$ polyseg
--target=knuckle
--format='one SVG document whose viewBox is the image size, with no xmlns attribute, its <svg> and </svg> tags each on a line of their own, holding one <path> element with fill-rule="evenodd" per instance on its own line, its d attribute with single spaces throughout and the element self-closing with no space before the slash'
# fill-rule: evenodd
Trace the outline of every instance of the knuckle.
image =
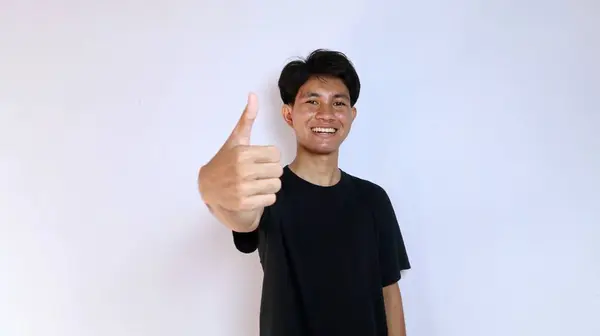
<svg viewBox="0 0 600 336">
<path fill-rule="evenodd" d="M 236 198 L 238 199 L 242 199 L 245 195 L 245 189 L 246 189 L 244 184 L 239 182 L 234 184 L 234 193 Z"/>
<path fill-rule="evenodd" d="M 269 206 L 273 205 L 276 201 L 276 194 L 270 194 L 265 197 L 265 206 Z"/>
<path fill-rule="evenodd" d="M 246 159 L 248 150 L 247 151 L 247 147 L 243 146 L 237 146 L 233 148 L 234 161 L 237 163 L 241 163 L 242 162 Z"/>
<path fill-rule="evenodd" d="M 237 209 L 240 211 L 246 210 L 247 206 L 247 199 L 243 198 L 239 198 L 237 204 Z"/>
<path fill-rule="evenodd" d="M 243 150 L 243 146 L 239 145 L 237 145 L 235 146 L 230 149 L 231 153 L 235 156 L 239 155 L 239 153 Z"/>
<path fill-rule="evenodd" d="M 274 173 L 276 177 L 280 177 L 282 176 L 284 171 L 283 166 L 276 164 L 275 168 L 274 169 Z"/>
<path fill-rule="evenodd" d="M 234 161 L 236 165 L 238 165 L 242 164 L 245 160 L 245 154 L 242 152 L 240 152 L 236 154 Z"/>
<path fill-rule="evenodd" d="M 232 168 L 233 172 L 233 180 L 237 182 L 240 178 L 240 177 L 243 172 L 243 166 L 239 164 L 236 163 Z M 238 187 L 237 186 L 236 182 L 235 184 L 234 182 L 234 188 Z"/>
<path fill-rule="evenodd" d="M 245 210 L 248 206 L 248 199 L 245 197 L 236 197 L 235 202 L 235 207 L 237 211 Z"/>
<path fill-rule="evenodd" d="M 235 174 L 236 184 L 238 184 L 246 177 L 247 173 L 247 166 L 241 162 L 238 162 L 235 166 Z"/>
<path fill-rule="evenodd" d="M 277 161 L 280 161 L 281 157 L 281 153 L 279 149 L 275 146 L 270 146 L 271 152 L 273 156 L 273 159 Z"/>
<path fill-rule="evenodd" d="M 282 186 L 282 183 L 280 179 L 278 178 L 274 179 L 273 180 L 272 185 L 274 192 L 276 192 L 280 190 Z"/>
</svg>

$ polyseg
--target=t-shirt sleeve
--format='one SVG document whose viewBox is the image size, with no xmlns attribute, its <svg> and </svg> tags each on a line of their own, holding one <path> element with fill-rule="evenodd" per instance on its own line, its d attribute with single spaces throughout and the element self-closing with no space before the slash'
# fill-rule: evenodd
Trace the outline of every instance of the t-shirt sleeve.
<svg viewBox="0 0 600 336">
<path fill-rule="evenodd" d="M 264 225 L 268 217 L 268 208 L 265 208 L 261 217 L 259 225 L 254 231 L 248 232 L 240 232 L 232 231 L 233 238 L 234 244 L 238 251 L 248 254 L 254 252 L 258 248 L 259 238 L 259 232 L 260 228 Z"/>
<path fill-rule="evenodd" d="M 240 232 L 232 231 L 234 244 L 238 251 L 248 254 L 253 252 L 257 249 L 258 245 L 258 228 L 251 232 Z"/>
<path fill-rule="evenodd" d="M 401 277 L 401 271 L 406 270 L 411 268 L 409 260 L 404 242 L 394 208 L 388 195 L 383 188 L 377 186 L 376 197 L 374 197 L 376 210 L 374 215 L 378 232 L 379 258 L 381 273 L 381 279 L 383 287 L 393 284 L 399 281 Z"/>
</svg>

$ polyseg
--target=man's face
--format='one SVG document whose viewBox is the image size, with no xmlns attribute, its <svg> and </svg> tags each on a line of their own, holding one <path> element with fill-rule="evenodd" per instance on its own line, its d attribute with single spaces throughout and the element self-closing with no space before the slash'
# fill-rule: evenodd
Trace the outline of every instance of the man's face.
<svg viewBox="0 0 600 336">
<path fill-rule="evenodd" d="M 329 77 L 312 77 L 300 88 L 293 106 L 284 105 L 282 111 L 284 119 L 294 130 L 298 144 L 310 152 L 323 155 L 336 152 L 349 133 L 353 121 L 356 116 L 356 109 L 350 105 L 350 98 L 348 89 L 340 79 Z"/>
</svg>

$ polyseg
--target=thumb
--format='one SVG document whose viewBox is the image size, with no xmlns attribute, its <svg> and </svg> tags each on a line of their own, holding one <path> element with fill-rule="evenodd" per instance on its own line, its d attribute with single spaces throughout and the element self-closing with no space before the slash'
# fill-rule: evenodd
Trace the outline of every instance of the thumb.
<svg viewBox="0 0 600 336">
<path fill-rule="evenodd" d="M 252 128 L 258 112 L 258 97 L 253 93 L 249 93 L 247 104 L 240 118 L 228 140 L 228 142 L 231 146 L 242 145 L 250 145 L 250 140 Z"/>
</svg>

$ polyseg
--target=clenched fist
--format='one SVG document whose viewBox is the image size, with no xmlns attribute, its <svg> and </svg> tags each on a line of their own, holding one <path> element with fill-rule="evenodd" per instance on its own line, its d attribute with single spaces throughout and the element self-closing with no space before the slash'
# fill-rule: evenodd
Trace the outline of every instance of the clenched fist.
<svg viewBox="0 0 600 336">
<path fill-rule="evenodd" d="M 265 207 L 273 204 L 276 199 L 275 195 L 281 187 L 280 177 L 284 171 L 280 162 L 280 152 L 275 146 L 258 146 L 250 145 L 250 139 L 252 127 L 258 112 L 258 104 L 257 97 L 250 93 L 245 110 L 230 136 L 218 152 L 206 165 L 201 168 L 199 176 L 199 189 L 203 199 L 211 208 L 216 206 L 231 212 L 249 212 L 255 210 L 261 210 Z"/>
</svg>

